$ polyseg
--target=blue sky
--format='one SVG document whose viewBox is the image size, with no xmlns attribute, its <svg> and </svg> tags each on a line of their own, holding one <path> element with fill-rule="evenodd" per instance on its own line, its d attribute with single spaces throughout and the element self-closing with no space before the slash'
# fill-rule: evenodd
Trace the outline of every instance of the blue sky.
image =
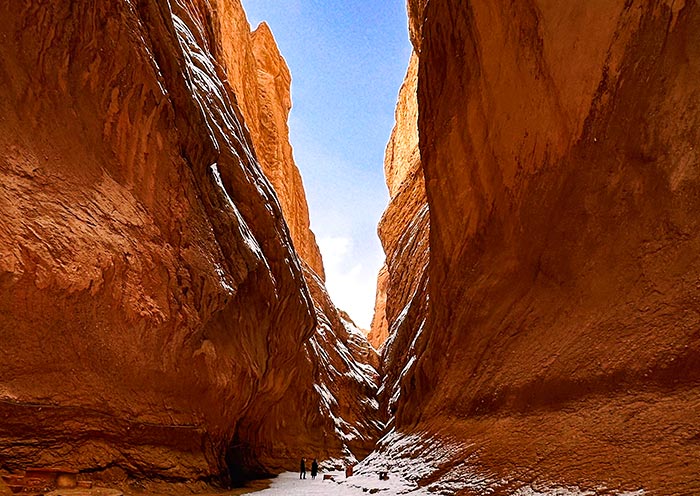
<svg viewBox="0 0 700 496">
<path fill-rule="evenodd" d="M 410 58 L 405 0 L 242 0 L 253 30 L 263 19 L 269 24 L 292 75 L 292 108 L 289 123 L 294 156 L 303 178 L 309 205 L 312 229 L 316 235 L 324 259 L 328 290 L 337 306 L 347 311 L 359 326 L 368 328 L 372 317 L 377 273 L 385 257 L 376 233 L 377 224 L 389 200 L 383 173 L 384 150 L 394 123 L 394 110 L 398 93 Z"/>
</svg>

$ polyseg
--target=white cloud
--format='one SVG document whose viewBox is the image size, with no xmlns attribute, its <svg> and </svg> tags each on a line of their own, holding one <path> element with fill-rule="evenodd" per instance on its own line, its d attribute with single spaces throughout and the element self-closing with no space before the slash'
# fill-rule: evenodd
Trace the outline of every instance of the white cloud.
<svg viewBox="0 0 700 496">
<path fill-rule="evenodd" d="M 344 236 L 319 237 L 318 244 L 323 257 L 326 276 L 326 287 L 335 305 L 348 313 L 359 327 L 369 329 L 372 319 L 376 288 L 376 279 L 382 260 L 377 260 L 373 257 L 358 261 L 356 246 L 352 238 Z"/>
</svg>

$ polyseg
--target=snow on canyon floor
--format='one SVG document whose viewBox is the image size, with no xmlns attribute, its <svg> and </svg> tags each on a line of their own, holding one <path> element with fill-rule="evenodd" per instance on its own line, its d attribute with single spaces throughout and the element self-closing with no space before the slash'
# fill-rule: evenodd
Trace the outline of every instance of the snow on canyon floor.
<svg viewBox="0 0 700 496">
<path fill-rule="evenodd" d="M 458 489 L 454 487 L 433 488 L 429 491 L 418 488 L 413 484 L 399 478 L 384 481 L 365 475 L 356 475 L 346 479 L 342 472 L 331 472 L 335 480 L 323 480 L 323 473 L 313 481 L 307 473 L 307 479 L 300 481 L 298 473 L 286 472 L 271 480 L 271 486 L 263 490 L 246 493 L 263 496 L 354 496 L 372 494 L 383 496 L 406 495 L 410 496 L 447 495 L 454 495 Z M 617 494 L 617 496 L 643 496 L 645 491 L 623 492 L 618 493 L 601 490 L 603 492 L 581 490 L 577 488 L 567 487 L 552 487 L 544 489 L 523 488 L 512 493 L 515 496 L 595 496 L 599 494 Z M 493 488 L 483 487 L 474 494 L 493 495 Z M 469 483 L 463 485 L 469 488 Z"/>
<path fill-rule="evenodd" d="M 406 494 L 411 488 L 399 479 L 390 479 L 386 481 L 381 481 L 377 478 L 359 475 L 348 478 L 341 472 L 326 472 L 325 475 L 332 475 L 335 480 L 323 480 L 323 473 L 313 481 L 307 473 L 307 479 L 299 480 L 299 474 L 286 472 L 273 479 L 269 488 L 249 494 L 265 496 L 352 496 L 372 494 L 389 495 Z M 414 491 L 409 494 L 417 496 L 430 493 L 419 491 Z"/>
</svg>

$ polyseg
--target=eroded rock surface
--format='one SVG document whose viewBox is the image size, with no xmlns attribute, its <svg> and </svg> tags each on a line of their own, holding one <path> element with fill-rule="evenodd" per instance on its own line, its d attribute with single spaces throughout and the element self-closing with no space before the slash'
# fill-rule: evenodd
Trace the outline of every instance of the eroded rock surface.
<svg viewBox="0 0 700 496">
<path fill-rule="evenodd" d="M 695 417 L 700 406 L 699 259 L 700 166 L 697 145 L 700 140 L 700 9 L 696 2 L 599 1 L 595 2 L 446 1 L 413 4 L 412 34 L 418 56 L 418 121 L 420 153 L 430 219 L 430 259 L 426 280 L 430 308 L 411 317 L 414 329 L 425 319 L 423 331 L 405 352 L 417 358 L 408 362 L 385 357 L 384 367 L 402 374 L 396 406 L 396 429 L 412 437 L 402 455 L 427 461 L 422 483 L 468 494 L 489 491 L 504 494 L 565 490 L 644 491 L 653 494 L 690 494 L 698 492 L 699 429 Z M 386 214 L 381 228 L 400 233 L 401 218 L 390 221 Z M 398 319 L 387 314 L 390 329 Z"/>
<path fill-rule="evenodd" d="M 319 411 L 322 395 L 312 389 L 323 355 L 310 356 L 311 339 L 319 319 L 299 260 L 278 198 L 256 159 L 289 172 L 286 154 L 274 162 L 264 158 L 284 149 L 287 93 L 275 93 L 261 82 L 285 76 L 255 59 L 255 51 L 231 42 L 251 36 L 240 3 L 154 0 L 142 2 L 29 2 L 0 5 L 0 255 L 0 340 L 4 349 L 0 367 L 0 466 L 11 471 L 29 465 L 68 464 L 78 469 L 99 470 L 117 465 L 133 475 L 188 479 L 296 466 L 301 448 L 310 445 L 338 457 L 350 442 L 336 431 L 337 421 L 307 419 L 310 411 Z M 336 397 L 346 394 L 336 415 L 355 412 L 346 429 L 361 428 L 364 396 L 347 392 L 336 380 Z M 355 341 L 351 333 L 335 353 L 348 348 L 343 364 L 355 368 Z M 371 370 L 359 367 L 368 374 L 346 381 L 371 396 Z M 288 435 L 287 454 L 271 453 L 281 431 Z M 243 121 L 257 106 L 273 120 Z M 321 262 L 311 254 L 302 256 L 322 278 Z M 235 93 L 235 72 L 251 92 Z M 309 226 L 303 213 L 289 225 Z M 303 410 L 288 399 L 304 395 Z M 335 347 L 330 335 L 320 346 Z M 265 136 L 266 148 L 258 145 L 256 136 Z M 297 205 L 300 192 L 287 193 Z"/>
<path fill-rule="evenodd" d="M 250 133 L 260 165 L 275 189 L 297 253 L 325 282 L 325 275 L 321 255 L 310 227 L 309 215 L 304 188 L 300 174 L 295 164 L 289 139 L 288 117 L 291 106 L 290 86 L 291 76 L 285 61 L 280 53 L 269 26 L 263 22 L 252 34 L 239 1 L 221 0 L 219 7 L 225 14 L 220 17 L 220 28 L 226 35 L 223 42 L 224 66 L 230 82 L 239 102 L 242 102 L 241 109 Z"/>
<path fill-rule="evenodd" d="M 391 416 L 395 412 L 400 390 L 399 380 L 405 368 L 416 359 L 415 339 L 422 331 L 427 310 L 427 267 L 429 255 L 429 212 L 425 192 L 425 184 L 419 149 L 417 85 L 418 81 L 418 57 L 413 52 L 405 79 L 400 91 L 395 115 L 396 123 L 386 150 L 384 167 L 391 200 L 379 224 L 378 231 L 386 256 L 385 266 L 379 274 L 376 304 L 372 330 L 368 337 L 375 347 L 382 349 L 383 375 L 380 399 L 382 410 Z"/>
<path fill-rule="evenodd" d="M 345 313 L 337 309 L 327 293 L 322 259 L 309 224 L 309 214 L 302 180 L 293 158 L 287 121 L 291 105 L 290 89 L 291 79 L 289 70 L 266 23 L 262 23 L 248 36 L 238 35 L 231 37 L 237 44 L 224 43 L 225 50 L 235 52 L 233 61 L 243 59 L 247 72 L 227 68 L 236 94 L 242 100 L 252 102 L 243 108 L 246 123 L 251 123 L 251 138 L 262 169 L 275 189 L 296 250 L 301 259 L 305 280 L 310 292 L 317 323 L 313 336 L 304 347 L 304 360 L 297 364 L 290 389 L 283 401 L 270 411 L 260 412 L 267 425 L 265 432 L 260 432 L 255 444 L 266 447 L 253 453 L 257 461 L 276 470 L 296 468 L 297 459 L 303 454 L 308 458 L 360 458 L 370 451 L 379 435 L 382 425 L 379 421 L 378 405 L 375 399 L 379 381 L 377 370 L 379 360 L 378 356 Z M 231 12 L 231 17 L 222 19 L 222 32 L 233 29 L 251 30 L 240 13 Z M 254 60 L 239 55 L 242 50 L 252 52 Z M 257 86 L 251 85 L 250 80 L 257 80 Z"/>
<path fill-rule="evenodd" d="M 386 307 L 388 275 L 388 269 L 385 263 L 380 270 L 377 279 L 377 284 L 373 317 L 367 339 L 377 351 L 381 348 L 388 337 L 388 324 L 386 316 Z"/>
</svg>

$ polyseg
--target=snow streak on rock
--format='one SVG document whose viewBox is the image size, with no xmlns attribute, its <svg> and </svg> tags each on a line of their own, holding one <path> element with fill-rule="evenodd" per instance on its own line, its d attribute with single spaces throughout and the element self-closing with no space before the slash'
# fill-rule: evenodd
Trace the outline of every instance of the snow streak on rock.
<svg viewBox="0 0 700 496">
<path fill-rule="evenodd" d="M 368 362 L 368 357 L 374 353 L 362 332 L 351 322 L 345 319 L 332 304 L 325 293 L 320 293 L 311 289 L 317 310 L 317 324 L 316 333 L 311 337 L 307 346 L 307 352 L 311 360 L 316 360 L 318 367 L 315 381 L 313 385 L 314 391 L 318 394 L 323 415 L 332 420 L 336 434 L 342 439 L 344 452 L 349 461 L 356 461 L 353 447 L 359 445 L 370 447 L 378 432 L 384 427 L 379 420 L 379 406 L 376 399 L 379 377 L 376 368 Z M 323 288 L 323 283 L 317 275 L 310 270 L 305 273 L 311 285 L 317 288 Z M 360 395 L 351 400 L 347 393 L 352 391 Z M 350 412 L 347 407 L 358 402 L 358 408 L 351 408 Z"/>
</svg>

